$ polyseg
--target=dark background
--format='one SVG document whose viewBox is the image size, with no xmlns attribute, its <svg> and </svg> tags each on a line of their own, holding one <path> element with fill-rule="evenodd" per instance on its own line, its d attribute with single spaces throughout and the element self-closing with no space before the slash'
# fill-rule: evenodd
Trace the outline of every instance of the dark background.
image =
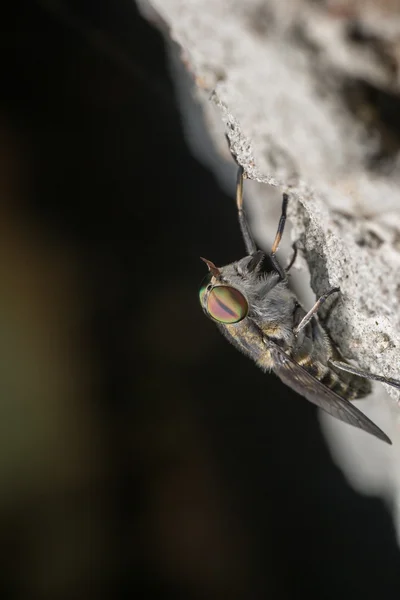
<svg viewBox="0 0 400 600">
<path fill-rule="evenodd" d="M 205 269 L 198 256 L 205 255 L 222 265 L 239 257 L 243 251 L 232 199 L 226 197 L 211 174 L 192 157 L 186 143 L 160 34 L 140 18 L 132 1 L 64 1 L 10 2 L 1 19 L 0 183 L 0 598 L 184 598 L 189 599 L 328 598 L 400 597 L 400 560 L 390 516 L 380 501 L 359 496 L 351 490 L 329 456 L 313 407 L 261 372 L 231 347 L 201 312 L 197 291 Z"/>
</svg>

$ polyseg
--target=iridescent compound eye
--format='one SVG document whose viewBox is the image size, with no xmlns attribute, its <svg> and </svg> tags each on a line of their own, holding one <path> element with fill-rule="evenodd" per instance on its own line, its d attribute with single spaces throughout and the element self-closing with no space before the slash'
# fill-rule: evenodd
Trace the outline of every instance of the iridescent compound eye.
<svg viewBox="0 0 400 600">
<path fill-rule="evenodd" d="M 217 321 L 228 324 L 236 323 L 245 318 L 248 312 L 248 303 L 244 296 L 235 288 L 228 286 L 216 286 L 211 291 L 208 298 L 207 309 L 210 316 Z"/>
<path fill-rule="evenodd" d="M 229 324 L 236 323 L 245 318 L 248 312 L 248 305 L 247 301 L 241 292 L 234 288 L 226 285 L 219 285 L 212 288 L 208 296 L 206 309 L 209 316 L 215 320 L 222 323 Z M 211 277 L 208 275 L 203 282 L 199 293 L 201 305 L 203 301 Z"/>
</svg>

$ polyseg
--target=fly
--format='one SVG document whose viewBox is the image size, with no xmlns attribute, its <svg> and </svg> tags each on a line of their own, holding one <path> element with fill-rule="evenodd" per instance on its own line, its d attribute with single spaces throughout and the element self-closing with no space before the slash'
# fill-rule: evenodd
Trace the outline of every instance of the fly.
<svg viewBox="0 0 400 600">
<path fill-rule="evenodd" d="M 201 306 L 206 315 L 215 322 L 222 333 L 233 345 L 254 361 L 264 371 L 273 371 L 285 384 L 334 417 L 375 436 L 386 443 L 392 443 L 388 436 L 350 401 L 364 397 L 371 392 L 370 380 L 376 380 L 400 389 L 400 381 L 368 373 L 346 362 L 342 355 L 316 317 L 319 308 L 330 295 L 341 291 L 336 287 L 328 290 L 307 313 L 288 286 L 288 273 L 296 258 L 296 245 L 291 262 L 283 269 L 276 256 L 285 226 L 288 201 L 288 194 L 283 194 L 281 217 L 269 257 L 273 268 L 270 274 L 259 273 L 265 253 L 257 248 L 243 208 L 243 168 L 239 167 L 237 178 L 236 199 L 240 226 L 247 254 L 239 260 L 223 267 L 218 267 L 209 260 L 202 258 L 210 271 L 202 283 L 199 294 Z"/>
</svg>

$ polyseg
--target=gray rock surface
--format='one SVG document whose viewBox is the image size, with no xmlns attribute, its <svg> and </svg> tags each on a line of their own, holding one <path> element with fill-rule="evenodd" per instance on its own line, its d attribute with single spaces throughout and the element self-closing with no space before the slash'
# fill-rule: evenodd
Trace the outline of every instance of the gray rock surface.
<svg viewBox="0 0 400 600">
<path fill-rule="evenodd" d="M 248 188 L 257 236 L 265 246 L 271 242 L 280 208 L 279 193 L 289 191 L 291 198 L 289 214 L 293 239 L 299 240 L 310 275 L 310 284 L 316 298 L 332 286 L 341 286 L 341 296 L 327 316 L 327 328 L 345 356 L 366 370 L 400 379 L 400 134 L 381 104 L 400 108 L 399 64 L 400 58 L 400 19 L 396 2 L 366 2 L 362 13 L 358 12 L 359 3 L 254 0 L 140 0 L 142 11 L 179 45 L 179 59 L 196 84 L 190 96 L 175 47 L 171 46 L 172 63 L 181 97 L 188 138 L 198 156 L 212 167 L 231 190 L 234 182 L 234 170 L 224 136 L 226 131 L 232 149 L 248 178 L 267 185 Z M 334 455 L 357 488 L 381 494 L 398 507 L 400 494 L 399 392 L 387 387 L 389 397 L 378 384 L 371 399 L 358 405 L 393 438 L 394 448 L 387 448 L 364 434 L 324 417 L 324 424 Z M 303 272 L 300 288 L 308 284 L 309 276 Z"/>
</svg>

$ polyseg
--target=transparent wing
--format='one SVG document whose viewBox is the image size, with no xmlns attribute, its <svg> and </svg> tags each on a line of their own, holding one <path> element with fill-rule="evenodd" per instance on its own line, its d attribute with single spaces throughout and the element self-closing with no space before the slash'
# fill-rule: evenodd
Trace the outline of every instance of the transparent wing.
<svg viewBox="0 0 400 600">
<path fill-rule="evenodd" d="M 284 352 L 279 346 L 271 342 L 270 350 L 274 365 L 273 370 L 282 381 L 291 388 L 322 409 L 334 417 L 353 426 L 361 429 L 375 436 L 388 444 L 392 443 L 388 436 L 364 414 L 347 400 L 343 398 L 324 385 L 309 373 Z"/>
</svg>

